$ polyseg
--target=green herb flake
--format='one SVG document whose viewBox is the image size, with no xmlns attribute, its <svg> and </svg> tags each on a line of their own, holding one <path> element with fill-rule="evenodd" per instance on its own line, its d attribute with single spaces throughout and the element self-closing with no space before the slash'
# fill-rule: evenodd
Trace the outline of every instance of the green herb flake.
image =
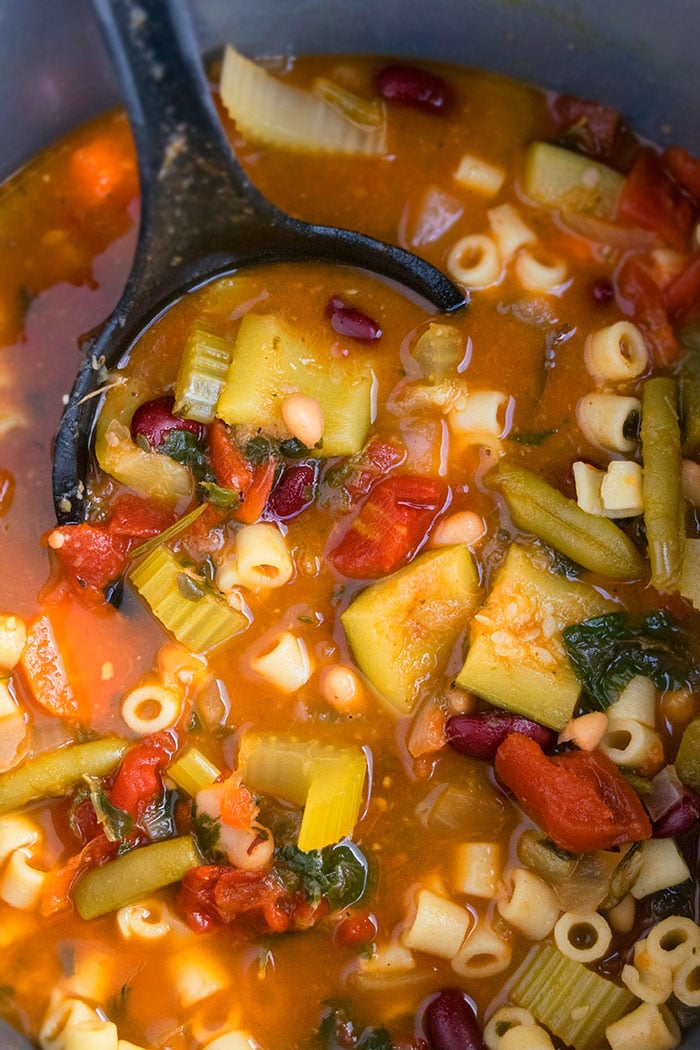
<svg viewBox="0 0 700 1050">
<path fill-rule="evenodd" d="M 177 574 L 177 585 L 178 591 L 182 597 L 193 602 L 201 600 L 206 595 L 206 586 L 204 581 L 198 579 L 185 572 L 181 572 Z"/>
</svg>

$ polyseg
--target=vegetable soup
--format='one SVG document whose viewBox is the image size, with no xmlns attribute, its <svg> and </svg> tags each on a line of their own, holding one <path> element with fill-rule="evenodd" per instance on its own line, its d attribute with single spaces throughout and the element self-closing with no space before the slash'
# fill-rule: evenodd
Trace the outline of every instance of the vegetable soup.
<svg viewBox="0 0 700 1050">
<path fill-rule="evenodd" d="M 675 1047 L 700 1016 L 700 939 L 696 895 L 700 776 L 699 644 L 700 576 L 700 163 L 680 147 L 654 149 L 605 106 L 463 69 L 334 56 L 255 65 L 228 47 L 214 85 L 226 130 L 252 180 L 282 208 L 307 220 L 356 228 L 420 253 L 469 291 L 469 307 L 441 317 L 391 284 L 357 271 L 313 262 L 252 268 L 192 291 L 149 326 L 116 372 L 104 372 L 81 525 L 55 525 L 50 488 L 51 441 L 89 336 L 117 300 L 133 251 L 139 203 L 135 159 L 125 116 L 112 112 L 46 151 L 6 185 L 0 198 L 0 497 L 6 568 L 0 579 L 0 918 L 2 1015 L 45 1050 L 480 1050 L 658 1050 Z"/>
</svg>

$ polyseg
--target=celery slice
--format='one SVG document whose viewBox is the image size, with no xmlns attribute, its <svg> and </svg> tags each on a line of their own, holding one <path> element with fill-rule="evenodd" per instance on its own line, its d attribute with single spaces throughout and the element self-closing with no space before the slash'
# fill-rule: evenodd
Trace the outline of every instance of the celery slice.
<svg viewBox="0 0 700 1050">
<path fill-rule="evenodd" d="M 619 987 L 577 962 L 567 958 L 553 945 L 540 945 L 530 953 L 516 974 L 510 992 L 510 998 L 518 1005 L 531 1011 L 537 1021 L 545 1026 L 565 1043 L 579 1050 L 595 1050 L 604 1044 L 606 1027 L 628 1012 L 638 1000 L 626 989 Z"/>
<path fill-rule="evenodd" d="M 377 126 L 361 127 L 319 96 L 283 82 L 239 53 L 229 45 L 225 50 L 220 83 L 221 99 L 230 117 L 236 121 L 238 131 L 256 141 L 292 149 L 343 154 L 379 155 L 385 151 L 385 120 Z"/>
<path fill-rule="evenodd" d="M 179 787 L 193 797 L 200 791 L 210 786 L 220 777 L 221 771 L 196 747 L 190 745 L 167 769 L 167 774 L 175 783 Z"/>
<path fill-rule="evenodd" d="M 244 783 L 255 791 L 279 797 L 305 808 L 297 845 L 302 851 L 319 850 L 351 835 L 359 814 L 366 771 L 366 759 L 361 748 L 326 745 L 317 740 L 299 741 L 294 738 L 263 733 L 248 733 L 243 738 L 239 761 Z"/>
<path fill-rule="evenodd" d="M 247 314 L 241 321 L 232 355 L 227 381 L 219 399 L 217 415 L 229 424 L 244 424 L 260 427 L 273 436 L 285 438 L 290 436 L 282 420 L 280 392 L 291 393 L 299 392 L 318 400 L 323 410 L 325 427 L 318 455 L 324 457 L 357 453 L 363 445 L 370 425 L 372 376 L 369 366 L 361 360 L 331 359 L 329 346 L 311 343 L 306 335 L 291 330 L 274 315 Z"/>
<path fill-rule="evenodd" d="M 225 382 L 231 357 L 231 343 L 196 326 L 189 333 L 181 359 L 175 391 L 174 413 L 206 424 L 212 421 L 220 394 Z"/>
<path fill-rule="evenodd" d="M 539 203 L 568 212 L 589 214 L 601 219 L 614 219 L 625 178 L 614 170 L 581 154 L 544 142 L 535 142 L 530 145 L 527 156 L 524 180 L 525 193 Z"/>
<path fill-rule="evenodd" d="M 247 627 L 249 620 L 240 612 L 230 607 L 212 593 L 199 587 L 197 581 L 191 578 L 175 556 L 168 548 L 161 546 L 155 550 L 131 572 L 131 579 L 158 619 L 181 643 L 193 651 L 205 653 L 229 640 Z"/>
</svg>

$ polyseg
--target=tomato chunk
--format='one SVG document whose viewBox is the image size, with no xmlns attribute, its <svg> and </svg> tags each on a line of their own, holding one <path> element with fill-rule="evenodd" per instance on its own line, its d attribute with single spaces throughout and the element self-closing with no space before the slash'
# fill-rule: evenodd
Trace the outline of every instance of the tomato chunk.
<svg viewBox="0 0 700 1050">
<path fill-rule="evenodd" d="M 500 780 L 511 789 L 526 812 L 558 846 L 573 853 L 605 849 L 650 838 L 652 833 L 650 821 L 638 796 L 612 761 L 600 752 L 575 751 L 547 757 L 538 744 L 526 736 L 513 732 L 500 746 L 496 754 L 495 769 Z"/>
<path fill-rule="evenodd" d="M 262 514 L 273 487 L 276 470 L 276 461 L 271 458 L 263 463 L 255 466 L 251 482 L 244 495 L 243 501 L 234 513 L 234 517 L 239 521 L 245 524 L 249 524 L 258 520 Z"/>
<path fill-rule="evenodd" d="M 221 865 L 206 865 L 187 872 L 178 893 L 177 902 L 191 928 L 201 933 L 222 924 L 231 924 L 242 921 L 268 932 L 278 933 L 288 930 L 292 923 L 294 901 L 271 871 L 247 871 Z"/>
<path fill-rule="evenodd" d="M 336 569 L 351 578 L 370 579 L 389 574 L 407 562 L 424 540 L 434 520 L 446 501 L 448 488 L 441 479 L 404 474 L 382 479 L 373 486 L 348 529 L 328 556 Z"/>
<path fill-rule="evenodd" d="M 175 745 L 172 735 L 166 732 L 161 732 L 144 738 L 124 756 L 109 794 L 111 804 L 131 815 L 134 820 L 138 822 L 148 804 L 156 800 L 163 790 L 162 772 L 170 762 L 175 749 Z"/>
<path fill-rule="evenodd" d="M 692 201 L 675 181 L 665 170 L 658 154 L 650 148 L 640 150 L 625 183 L 620 200 L 618 213 L 619 217 L 658 234 L 667 244 L 681 251 L 687 249 L 691 229 L 695 216 L 695 210 Z"/>
<path fill-rule="evenodd" d="M 681 147 L 673 146 L 666 149 L 662 156 L 662 162 L 665 168 L 696 202 L 700 204 L 700 159 L 693 156 Z"/>
<path fill-rule="evenodd" d="M 236 492 L 241 496 L 249 487 L 253 479 L 253 473 L 246 458 L 235 446 L 232 442 L 225 425 L 221 420 L 215 419 L 209 427 L 209 450 L 211 462 L 217 482 L 220 486 Z"/>
<path fill-rule="evenodd" d="M 672 364 L 677 358 L 679 350 L 677 341 L 670 323 L 663 293 L 656 282 L 648 265 L 641 256 L 634 254 L 625 259 L 616 276 L 616 287 L 618 302 L 622 310 L 630 315 L 642 330 L 654 364 L 662 367 Z"/>
</svg>

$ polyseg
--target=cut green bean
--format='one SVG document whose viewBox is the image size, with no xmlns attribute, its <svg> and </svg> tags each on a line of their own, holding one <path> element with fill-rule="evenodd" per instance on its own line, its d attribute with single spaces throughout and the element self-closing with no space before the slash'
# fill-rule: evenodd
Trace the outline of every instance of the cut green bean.
<svg viewBox="0 0 700 1050">
<path fill-rule="evenodd" d="M 113 736 L 102 739 L 68 746 L 47 752 L 30 759 L 21 766 L 0 776 L 0 814 L 20 807 L 35 799 L 61 796 L 86 776 L 105 776 L 114 770 L 131 745 L 126 741 Z"/>
<path fill-rule="evenodd" d="M 582 566 L 603 576 L 618 579 L 639 578 L 645 571 L 644 560 L 629 537 L 609 519 L 593 515 L 581 509 L 575 500 L 569 499 L 538 476 L 525 468 L 502 464 L 489 477 L 504 496 L 513 522 L 520 528 L 533 534 Z"/>
<path fill-rule="evenodd" d="M 642 487 L 645 525 L 651 566 L 651 583 L 660 591 L 676 590 L 681 577 L 685 537 L 681 471 L 681 443 L 678 416 L 678 394 L 676 380 L 661 377 L 647 380 L 643 389 L 641 437 L 641 448 L 643 464 Z"/>
<path fill-rule="evenodd" d="M 96 918 L 142 899 L 162 888 L 181 880 L 189 870 L 202 864 L 203 860 L 192 837 L 188 835 L 172 839 L 156 842 L 124 854 L 98 868 L 88 871 L 76 884 L 73 891 L 74 900 L 79 915 L 84 919 Z"/>
<path fill-rule="evenodd" d="M 200 791 L 210 786 L 220 777 L 221 771 L 197 748 L 191 745 L 167 769 L 167 773 L 177 786 L 193 797 Z"/>
</svg>

